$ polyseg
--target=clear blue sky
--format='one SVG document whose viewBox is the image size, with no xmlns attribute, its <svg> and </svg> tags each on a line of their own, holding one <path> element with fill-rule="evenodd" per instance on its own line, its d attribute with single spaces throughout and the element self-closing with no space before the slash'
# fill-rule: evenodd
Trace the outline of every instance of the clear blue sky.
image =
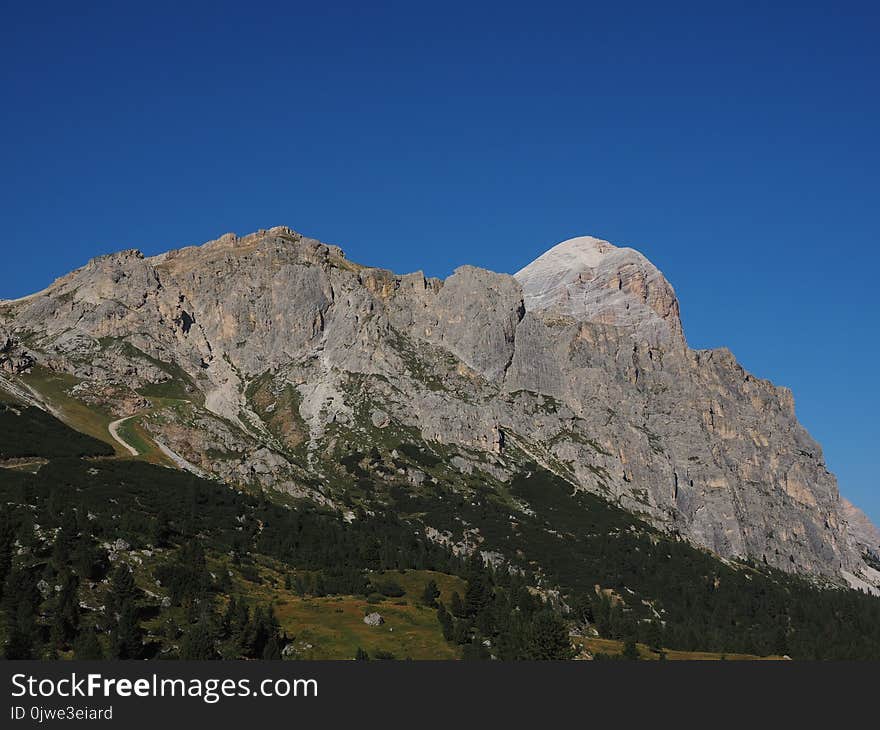
<svg viewBox="0 0 880 730">
<path fill-rule="evenodd" d="M 36 291 L 98 253 L 135 246 L 148 253 L 281 224 L 342 246 L 352 259 L 401 271 L 419 269 L 443 277 L 463 262 L 512 273 L 554 243 L 573 235 L 591 234 L 640 249 L 662 268 L 679 292 L 688 339 L 694 347 L 729 346 L 751 372 L 793 388 L 800 418 L 822 444 L 843 491 L 880 522 L 878 339 L 880 107 L 880 17 L 871 2 L 761 9 L 766 3 L 561 3 L 277 3 L 4 3 L 0 12 L 0 213 L 4 262 L 0 298 Z"/>
</svg>

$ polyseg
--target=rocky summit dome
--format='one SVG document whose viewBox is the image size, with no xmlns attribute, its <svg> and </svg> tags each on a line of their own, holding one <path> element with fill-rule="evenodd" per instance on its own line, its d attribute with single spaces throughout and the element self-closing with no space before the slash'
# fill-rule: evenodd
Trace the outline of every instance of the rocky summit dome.
<svg viewBox="0 0 880 730">
<path fill-rule="evenodd" d="M 609 324 L 632 330 L 637 338 L 653 344 L 677 345 L 685 343 L 679 317 L 679 304 L 672 287 L 660 271 L 637 250 L 617 247 L 606 241 L 588 236 L 567 239 L 556 245 L 514 275 L 522 286 L 527 311 L 548 311 L 573 317 L 578 320 Z"/>
</svg>

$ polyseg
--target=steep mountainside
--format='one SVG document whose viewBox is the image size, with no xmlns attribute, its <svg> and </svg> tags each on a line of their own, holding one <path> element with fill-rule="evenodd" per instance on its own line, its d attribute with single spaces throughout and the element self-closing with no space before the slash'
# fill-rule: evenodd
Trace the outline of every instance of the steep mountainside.
<svg viewBox="0 0 880 730">
<path fill-rule="evenodd" d="M 797 422 L 791 392 L 748 374 L 727 350 L 693 351 L 685 344 L 675 292 L 660 272 L 638 252 L 587 237 L 561 243 L 512 277 L 464 265 L 444 281 L 361 266 L 348 261 L 340 249 L 303 237 L 287 228 L 275 228 L 240 238 L 230 233 L 213 242 L 146 258 L 134 249 L 98 258 L 34 295 L 0 304 L 0 373 L 8 390 L 45 407 L 82 430 L 149 459 L 245 485 L 274 489 L 343 511 L 416 501 L 433 538 L 466 552 L 480 549 L 492 561 L 514 561 L 516 556 L 464 511 L 440 520 L 431 509 L 489 490 L 514 524 L 531 506 L 509 488 L 526 463 L 537 462 L 579 490 L 597 493 L 666 531 L 676 532 L 726 558 L 753 558 L 784 570 L 809 573 L 860 586 L 880 584 L 880 575 L 863 559 L 864 543 L 850 534 L 847 512 L 818 445 Z"/>
<path fill-rule="evenodd" d="M 842 497 L 843 514 L 848 524 L 849 533 L 859 553 L 863 555 L 871 566 L 875 568 L 880 567 L 880 531 L 861 510 L 846 499 Z"/>
<path fill-rule="evenodd" d="M 674 536 L 664 534 L 586 490 L 572 495 L 571 484 L 530 462 L 507 485 L 508 494 L 529 507 L 510 522 L 510 512 L 483 488 L 467 498 L 435 486 L 430 494 L 398 495 L 409 510 L 358 510 L 346 515 L 277 493 L 257 494 L 122 455 L 113 458 L 108 444 L 73 431 L 50 415 L 0 390 L 0 434 L 8 435 L 0 456 L 0 652 L 5 659 L 44 658 L 366 658 L 558 659 L 640 654 L 644 658 L 877 658 L 880 654 L 880 600 L 860 592 L 831 587 L 755 564 L 731 564 Z M 452 525 L 461 517 L 478 524 L 485 541 L 516 555 L 518 570 L 494 569 L 477 556 L 466 557 L 430 538 L 424 522 Z M 381 473 L 362 470 L 359 483 L 383 490 Z"/>
</svg>

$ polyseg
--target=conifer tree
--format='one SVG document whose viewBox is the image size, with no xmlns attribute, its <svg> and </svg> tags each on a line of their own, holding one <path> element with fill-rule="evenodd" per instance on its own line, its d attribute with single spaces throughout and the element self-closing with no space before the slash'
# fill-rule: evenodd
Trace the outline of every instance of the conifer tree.
<svg viewBox="0 0 880 730">
<path fill-rule="evenodd" d="M 25 569 L 13 566 L 8 575 L 4 585 L 1 605 L 5 616 L 7 642 L 4 656 L 9 659 L 27 659 L 36 658 L 39 653 L 39 634 L 36 618 L 41 599 L 33 574 Z"/>
<path fill-rule="evenodd" d="M 663 632 L 661 623 L 656 619 L 651 621 L 648 625 L 645 638 L 645 641 L 651 649 L 658 651 L 663 647 Z"/>
<path fill-rule="evenodd" d="M 480 573 L 472 572 L 468 580 L 464 602 L 464 609 L 467 616 L 475 617 L 487 608 L 492 598 L 492 592 L 484 573 Z"/>
<path fill-rule="evenodd" d="M 119 616 L 111 633 L 111 653 L 113 659 L 140 659 L 143 649 L 143 633 L 138 620 L 137 612 L 132 599 L 126 599 L 120 607 Z"/>
<path fill-rule="evenodd" d="M 427 606 L 433 608 L 437 606 L 437 600 L 440 595 L 440 592 L 434 579 L 430 579 L 426 584 L 422 596 L 422 602 Z"/>
<path fill-rule="evenodd" d="M 13 551 L 13 547 L 15 539 L 15 531 L 11 522 L 7 515 L 4 514 L 0 516 L 0 601 L 2 601 L 5 582 L 12 568 Z"/>
<path fill-rule="evenodd" d="M 184 634 L 180 644 L 180 658 L 184 660 L 209 660 L 216 659 L 217 655 L 214 644 L 215 636 L 209 624 L 209 619 L 207 618 L 190 625 Z"/>
<path fill-rule="evenodd" d="M 70 563 L 82 580 L 97 580 L 105 574 L 107 567 L 107 554 L 97 544 L 90 530 L 82 531 L 71 553 Z"/>
<path fill-rule="evenodd" d="M 36 610 L 34 604 L 26 597 L 18 602 L 14 616 L 8 623 L 8 637 L 4 655 L 6 659 L 33 659 L 38 658 L 38 637 L 36 621 Z"/>
<path fill-rule="evenodd" d="M 452 593 L 450 601 L 450 610 L 453 616 L 457 618 L 464 618 L 466 615 L 465 607 L 457 591 Z"/>
<path fill-rule="evenodd" d="M 536 660 L 557 660 L 571 658 L 572 650 L 567 628 L 563 620 L 555 613 L 548 609 L 544 609 L 535 614 L 532 618 L 528 630 L 526 644 L 526 658 Z"/>
<path fill-rule="evenodd" d="M 104 658 L 103 651 L 94 630 L 90 628 L 84 628 L 78 635 L 74 643 L 74 658 L 80 660 L 99 660 Z"/>
<path fill-rule="evenodd" d="M 116 567 L 112 575 L 110 588 L 107 595 L 105 606 L 108 617 L 115 618 L 121 611 L 124 604 L 132 602 L 139 595 L 139 590 L 136 586 L 132 572 L 125 563 L 120 562 Z"/>
<path fill-rule="evenodd" d="M 77 525 L 76 516 L 73 510 L 69 508 L 62 512 L 61 517 L 61 524 L 59 529 L 56 534 L 53 546 L 52 560 L 55 567 L 58 572 L 71 561 L 71 557 L 77 544 L 78 529 Z"/>
<path fill-rule="evenodd" d="M 631 660 L 639 660 L 640 657 L 636 643 L 635 638 L 630 635 L 625 641 L 622 655 L 624 659 Z"/>
<path fill-rule="evenodd" d="M 78 592 L 79 579 L 67 568 L 61 576 L 61 590 L 56 593 L 51 610 L 52 616 L 51 636 L 54 648 L 60 650 L 76 637 L 79 628 L 80 618 L 80 612 Z"/>
<path fill-rule="evenodd" d="M 282 656 L 280 643 L 277 635 L 271 635 L 263 650 L 262 657 L 263 660 L 280 660 Z"/>
<path fill-rule="evenodd" d="M 437 613 L 438 618 L 445 641 L 451 641 L 454 636 L 454 625 L 452 617 L 443 603 L 440 603 Z"/>
</svg>

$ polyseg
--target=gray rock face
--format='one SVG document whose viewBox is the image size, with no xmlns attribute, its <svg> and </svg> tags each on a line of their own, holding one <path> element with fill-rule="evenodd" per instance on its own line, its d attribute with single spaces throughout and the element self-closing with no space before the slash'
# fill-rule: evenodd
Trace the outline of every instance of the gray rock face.
<svg viewBox="0 0 880 730">
<path fill-rule="evenodd" d="M 400 432 L 444 447 L 451 475 L 505 482 L 516 469 L 517 459 L 535 459 L 579 488 L 594 491 L 655 523 L 727 557 L 749 556 L 786 570 L 875 583 L 861 555 L 867 529 L 850 516 L 817 445 L 796 420 L 791 392 L 745 372 L 728 350 L 693 351 L 686 345 L 674 291 L 658 269 L 637 252 L 591 238 L 573 239 L 556 246 L 513 277 L 465 266 L 444 281 L 360 266 L 348 261 L 339 248 L 305 238 L 285 227 L 241 237 L 229 234 L 211 242 L 148 258 L 132 250 L 95 259 L 36 295 L 0 304 L 0 365 L 10 382 L 22 379 L 21 364 L 69 374 L 80 382 L 67 394 L 84 402 L 101 402 L 113 412 L 125 392 L 130 404 L 140 404 L 136 391 L 166 395 L 142 410 L 141 425 L 181 461 L 233 483 L 256 483 L 331 505 L 354 485 L 333 463 L 343 438 L 360 440 L 363 454 Z M 399 466 L 396 451 L 361 467 L 399 476 L 414 488 L 431 489 L 432 480 L 422 467 Z M 479 549 L 479 534 L 474 534 L 469 549 Z"/>
<path fill-rule="evenodd" d="M 846 499 L 842 498 L 843 515 L 848 525 L 850 536 L 858 549 L 869 554 L 877 564 L 880 564 L 880 531 L 861 510 Z"/>
<path fill-rule="evenodd" d="M 635 338 L 656 345 L 684 346 L 684 338 L 679 317 L 679 305 L 673 289 L 657 268 L 641 254 L 633 249 L 616 247 L 606 241 L 590 237 L 580 237 L 561 242 L 514 275 L 523 288 L 527 310 L 539 312 L 554 312 L 573 317 L 578 320 L 610 324 L 631 332 Z"/>
<path fill-rule="evenodd" d="M 4 371 L 11 374 L 17 374 L 28 371 L 34 364 L 33 358 L 25 351 L 20 347 L 20 343 L 0 326 L 0 371 Z"/>
</svg>

